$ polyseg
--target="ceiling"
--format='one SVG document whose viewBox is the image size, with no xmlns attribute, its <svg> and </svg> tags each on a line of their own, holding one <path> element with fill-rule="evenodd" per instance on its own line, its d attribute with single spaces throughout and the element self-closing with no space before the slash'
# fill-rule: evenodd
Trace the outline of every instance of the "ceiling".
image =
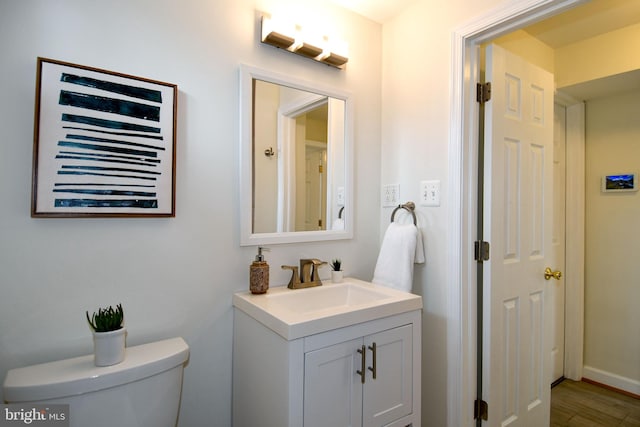
<svg viewBox="0 0 640 427">
<path fill-rule="evenodd" d="M 523 29 L 541 41 L 554 49 L 631 25 L 640 23 L 640 0 L 593 0 L 585 4 L 527 27 Z"/>
<path fill-rule="evenodd" d="M 524 30 L 544 43 L 555 49 L 625 27 L 640 23 L 640 0 L 593 0 L 585 4 L 527 27 Z M 636 89 L 640 89 L 640 69 L 566 87 L 560 88 L 565 93 L 579 100 L 588 100 Z"/>
<path fill-rule="evenodd" d="M 412 3 L 413 3 L 417 0 L 329 0 L 332 2 L 366 17 L 374 21 L 382 24 L 392 19 Z"/>
<path fill-rule="evenodd" d="M 587 3 L 533 25 L 526 28 L 528 32 L 553 48 L 559 47 L 630 25 L 640 22 L 640 0 L 592 0 Z M 388 22 L 417 0 L 328 0 L 334 3 L 353 11 L 381 24 Z"/>
<path fill-rule="evenodd" d="M 585 101 L 636 90 L 640 90 L 640 69 L 618 74 L 573 85 L 560 88 L 561 92 L 566 94 L 577 100 Z"/>
<path fill-rule="evenodd" d="M 640 0 L 593 0 L 572 9 L 527 27 L 524 30 L 544 43 L 555 49 L 631 25 L 640 23 Z M 626 90 L 640 89 L 640 70 L 572 86 L 567 88 L 561 88 L 564 92 L 578 99 L 587 100 Z M 391 20 L 409 6 L 417 0 L 329 0 L 332 2 L 382 24 Z"/>
</svg>

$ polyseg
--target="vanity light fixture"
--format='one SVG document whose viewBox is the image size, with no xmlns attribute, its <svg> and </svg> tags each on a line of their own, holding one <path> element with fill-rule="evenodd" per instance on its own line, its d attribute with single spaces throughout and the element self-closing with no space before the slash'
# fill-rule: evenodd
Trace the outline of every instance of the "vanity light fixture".
<svg viewBox="0 0 640 427">
<path fill-rule="evenodd" d="M 347 63 L 348 59 L 346 55 L 348 48 L 345 42 L 338 42 L 334 41 L 332 45 L 321 55 L 320 60 L 325 63 L 336 67 L 340 67 Z"/>
<path fill-rule="evenodd" d="M 347 44 L 341 41 L 331 40 L 327 37 L 315 37 L 303 32 L 301 27 L 277 20 L 271 17 L 265 15 L 262 17 L 261 40 L 262 43 L 268 44 L 340 69 L 348 62 L 347 49 Z"/>
<path fill-rule="evenodd" d="M 302 42 L 297 45 L 293 51 L 295 53 L 314 59 L 324 52 L 322 48 L 306 42 Z"/>
<path fill-rule="evenodd" d="M 290 48 L 295 42 L 295 27 L 291 25 L 287 25 L 286 23 L 269 18 L 263 16 L 262 23 L 262 42 L 284 49 Z"/>
</svg>

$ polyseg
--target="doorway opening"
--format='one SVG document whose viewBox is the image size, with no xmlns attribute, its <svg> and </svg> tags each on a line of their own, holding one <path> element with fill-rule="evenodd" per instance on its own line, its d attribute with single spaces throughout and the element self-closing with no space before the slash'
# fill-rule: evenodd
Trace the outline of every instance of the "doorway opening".
<svg viewBox="0 0 640 427">
<path fill-rule="evenodd" d="M 479 214 L 476 204 L 478 193 L 476 181 L 478 174 L 477 164 L 478 156 L 477 137 L 479 133 L 478 106 L 475 102 L 475 82 L 480 81 L 480 45 L 498 37 L 550 16 L 557 14 L 579 4 L 580 0 L 548 1 L 541 0 L 524 5 L 510 6 L 498 10 L 488 18 L 484 17 L 454 32 L 453 57 L 453 68 L 451 126 L 451 152 L 450 179 L 453 186 L 461 188 L 461 198 L 452 202 L 452 241 L 459 243 L 459 247 L 454 248 L 454 260 L 451 264 L 451 276 L 459 279 L 460 287 L 449 291 L 453 314 L 458 314 L 459 322 L 450 334 L 449 346 L 450 354 L 459 355 L 450 366 L 449 377 L 453 386 L 450 390 L 449 425 L 472 425 L 476 385 L 476 375 L 475 356 L 478 344 L 468 337 L 475 337 L 478 329 L 476 303 L 478 296 L 475 289 L 477 278 L 476 264 L 472 250 L 476 237 L 475 224 Z M 458 404 L 462 405 L 463 411 L 459 410 Z"/>
<path fill-rule="evenodd" d="M 490 18 L 486 17 L 456 32 L 454 64 L 460 65 L 460 71 L 456 65 L 454 71 L 467 80 L 461 79 L 454 82 L 454 101 L 452 113 L 452 140 L 454 151 L 459 150 L 460 157 L 452 158 L 453 164 L 451 169 L 462 189 L 462 198 L 457 202 L 461 208 L 459 227 L 454 233 L 460 233 L 461 255 L 467 255 L 467 262 L 473 255 L 469 255 L 469 248 L 473 247 L 473 241 L 469 231 L 473 226 L 475 216 L 472 203 L 475 182 L 470 178 L 473 165 L 472 159 L 477 155 L 472 146 L 473 128 L 478 126 L 474 118 L 476 107 L 470 99 L 475 90 L 471 85 L 475 83 L 474 74 L 479 73 L 474 67 L 479 57 L 476 49 L 480 44 L 515 29 L 521 28 L 536 20 L 548 17 L 549 10 L 555 7 L 570 7 L 581 2 L 531 2 L 514 12 L 514 8 L 505 7 L 502 15 Z M 452 296 L 459 297 L 459 304 L 456 308 L 460 309 L 462 316 L 459 330 L 470 334 L 477 325 L 473 323 L 474 313 L 467 310 L 473 304 L 474 292 L 468 284 L 474 280 L 473 261 L 467 265 L 462 265 L 458 273 L 461 277 L 462 288 L 457 292 L 452 292 Z M 473 384 L 470 374 L 463 369 L 460 383 L 467 387 Z M 461 340 L 457 344 L 465 348 L 473 348 L 472 343 Z M 584 158 L 575 164 L 584 168 Z M 582 316 L 566 315 L 568 319 L 582 318 Z M 568 197 L 572 197 L 575 193 L 568 191 Z M 463 361 L 468 360 L 463 355 Z M 461 394 L 466 397 L 463 390 Z M 462 95 L 459 100 L 457 95 Z M 578 363 L 578 368 L 583 364 Z"/>
</svg>

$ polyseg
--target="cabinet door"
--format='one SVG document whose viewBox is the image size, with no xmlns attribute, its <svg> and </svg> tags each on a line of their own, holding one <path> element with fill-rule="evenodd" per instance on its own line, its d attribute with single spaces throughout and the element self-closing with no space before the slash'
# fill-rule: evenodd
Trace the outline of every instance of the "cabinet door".
<svg viewBox="0 0 640 427">
<path fill-rule="evenodd" d="M 363 426 L 367 427 L 382 426 L 412 413 L 412 380 L 418 381 L 422 379 L 412 377 L 412 360 L 413 356 L 412 339 L 412 325 L 406 325 L 401 327 L 388 330 L 365 337 L 364 343 L 367 348 L 367 375 L 363 393 Z M 373 378 L 374 345 L 375 347 L 375 372 L 377 378 Z"/>
<path fill-rule="evenodd" d="M 362 390 L 361 377 L 355 372 L 361 368 L 361 355 L 357 350 L 362 348 L 363 339 L 357 339 L 317 350 L 305 353 L 304 406 L 304 427 L 358 427 L 362 425 Z"/>
</svg>

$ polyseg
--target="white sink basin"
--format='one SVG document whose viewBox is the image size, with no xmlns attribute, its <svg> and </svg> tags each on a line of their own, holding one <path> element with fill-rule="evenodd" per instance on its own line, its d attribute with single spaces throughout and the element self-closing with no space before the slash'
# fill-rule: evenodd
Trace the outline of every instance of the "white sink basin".
<svg viewBox="0 0 640 427">
<path fill-rule="evenodd" d="M 354 324 L 422 308 L 422 300 L 420 296 L 354 279 L 349 278 L 339 284 L 326 283 L 318 287 L 293 290 L 283 287 L 270 288 L 267 294 L 254 295 L 249 292 L 234 293 L 233 300 L 234 306 L 265 325 L 286 339 L 290 340 Z"/>
<path fill-rule="evenodd" d="M 267 308 L 278 310 L 286 310 L 297 313 L 304 313 L 311 314 L 314 312 L 326 310 L 333 310 L 337 308 L 348 308 L 380 301 L 392 297 L 387 293 L 380 292 L 375 289 L 350 283 L 335 284 L 308 289 L 301 289 L 302 292 L 279 292 L 266 295 L 267 303 Z"/>
</svg>

